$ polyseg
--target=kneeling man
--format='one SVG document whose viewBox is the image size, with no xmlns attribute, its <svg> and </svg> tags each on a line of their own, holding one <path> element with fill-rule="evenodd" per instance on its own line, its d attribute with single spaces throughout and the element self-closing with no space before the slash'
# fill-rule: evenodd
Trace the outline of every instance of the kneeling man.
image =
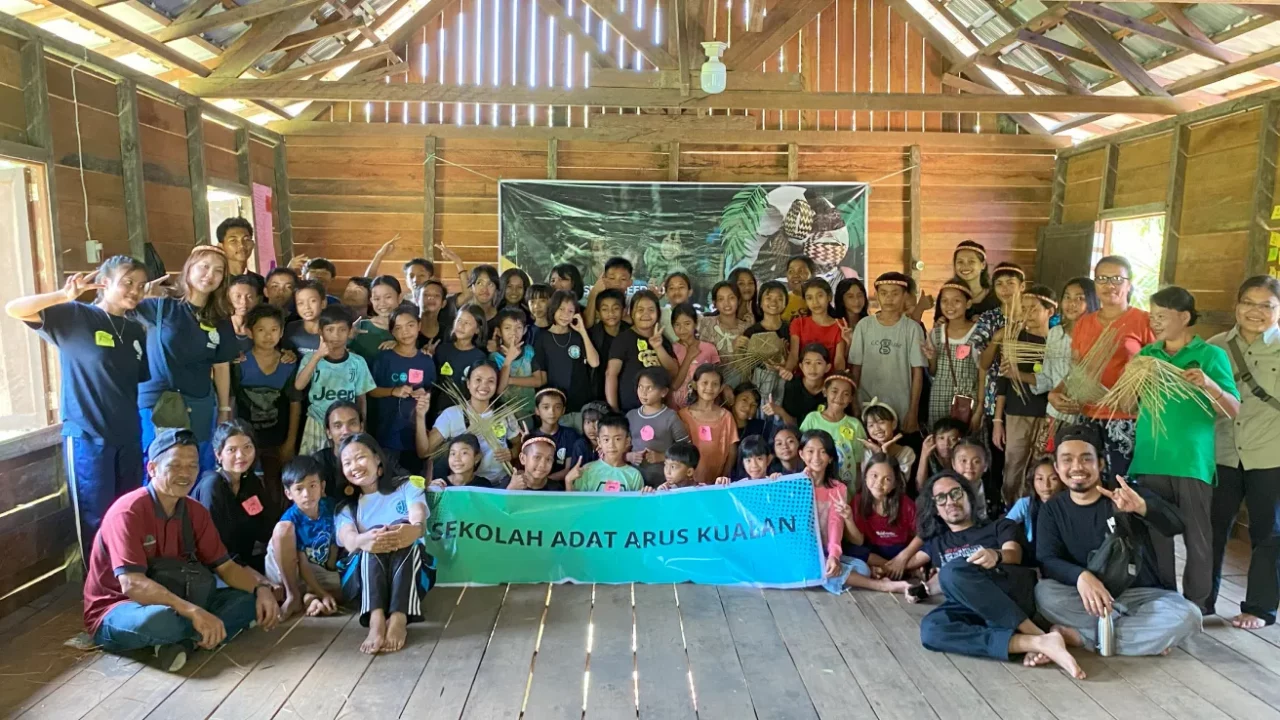
<svg viewBox="0 0 1280 720">
<path fill-rule="evenodd" d="M 119 497 L 106 513 L 92 550 L 84 590 L 84 620 L 88 632 L 106 651 L 118 653 L 153 648 L 162 668 L 175 673 L 186 663 L 187 653 L 196 647 L 212 649 L 256 622 L 267 630 L 277 623 L 279 608 L 271 587 L 261 576 L 231 560 L 205 507 L 187 497 L 198 476 L 199 460 L 196 437 L 188 430 L 167 429 L 159 431 L 149 447 L 147 467 L 149 484 Z M 229 587 L 217 588 L 214 573 Z"/>
<path fill-rule="evenodd" d="M 1035 532 L 1037 559 L 1041 562 L 1044 579 L 1036 586 L 1036 601 L 1042 616 L 1054 624 L 1070 645 L 1098 649 L 1098 619 L 1109 615 L 1113 621 L 1115 654 L 1123 655 L 1161 655 L 1201 628 L 1201 611 L 1172 588 L 1161 586 L 1150 532 L 1173 536 L 1185 530 L 1177 510 L 1148 489 L 1130 486 L 1119 476 L 1117 490 L 1101 487 L 1101 442 L 1090 429 L 1079 427 L 1067 429 L 1055 449 L 1055 463 L 1058 474 L 1070 492 L 1054 496 L 1040 511 Z M 1118 519 L 1123 515 L 1136 552 L 1131 564 L 1129 587 L 1115 596 L 1088 567 L 1091 553 L 1102 545 Z"/>
</svg>

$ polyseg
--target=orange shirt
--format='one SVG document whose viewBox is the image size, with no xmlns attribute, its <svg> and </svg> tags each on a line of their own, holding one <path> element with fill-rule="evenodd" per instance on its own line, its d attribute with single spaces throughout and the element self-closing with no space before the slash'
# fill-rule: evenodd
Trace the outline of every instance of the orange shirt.
<svg viewBox="0 0 1280 720">
<path fill-rule="evenodd" d="M 687 407 L 679 410 L 678 416 L 687 427 L 690 442 L 698 448 L 700 455 L 699 463 L 695 471 L 695 483 L 712 484 L 719 477 L 727 472 L 725 465 L 734 445 L 739 441 L 737 427 L 732 415 L 728 410 L 721 409 L 718 420 L 710 423 L 703 422 L 694 417 L 692 410 Z"/>
<path fill-rule="evenodd" d="M 1107 327 L 1115 328 L 1119 341 L 1116 351 L 1104 368 L 1101 378 L 1102 385 L 1108 389 L 1119 379 L 1128 363 L 1145 346 L 1155 341 L 1154 333 L 1150 329 L 1148 312 L 1132 307 L 1105 326 L 1096 312 L 1084 315 L 1076 323 L 1072 332 L 1072 352 L 1076 360 L 1082 358 L 1099 339 Z M 1084 415 L 1098 419 L 1134 419 L 1135 415 L 1122 415 L 1088 403 L 1084 408 Z"/>
</svg>

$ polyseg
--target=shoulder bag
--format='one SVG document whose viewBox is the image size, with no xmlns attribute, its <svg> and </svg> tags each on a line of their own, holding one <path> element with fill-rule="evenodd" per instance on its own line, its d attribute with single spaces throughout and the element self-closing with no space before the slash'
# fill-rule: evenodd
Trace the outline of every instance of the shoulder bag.
<svg viewBox="0 0 1280 720">
<path fill-rule="evenodd" d="M 1280 410 L 1280 400 L 1271 395 L 1264 389 L 1259 386 L 1252 372 L 1246 362 L 1244 353 L 1239 344 L 1239 336 L 1227 343 L 1228 348 L 1237 367 L 1236 379 L 1246 385 L 1252 395 L 1276 410 Z"/>
<path fill-rule="evenodd" d="M 176 558 L 157 557 L 150 561 L 146 573 L 148 577 L 179 597 L 201 607 L 207 607 L 216 586 L 215 574 L 197 559 L 194 533 L 188 507 L 181 506 L 182 518 L 182 526 L 180 556 Z M 185 497 L 179 502 L 186 503 Z"/>
<path fill-rule="evenodd" d="M 970 424 L 975 406 L 975 396 L 955 391 L 959 389 L 955 368 L 956 361 L 952 357 L 952 347 L 945 323 L 940 330 L 942 356 L 947 364 L 952 382 L 953 394 L 949 410 L 949 416 L 967 425 Z"/>
</svg>

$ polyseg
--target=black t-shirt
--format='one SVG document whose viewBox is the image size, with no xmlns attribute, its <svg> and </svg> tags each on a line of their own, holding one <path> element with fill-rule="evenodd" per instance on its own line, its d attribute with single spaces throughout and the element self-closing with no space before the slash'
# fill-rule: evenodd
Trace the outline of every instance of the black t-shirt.
<svg viewBox="0 0 1280 720">
<path fill-rule="evenodd" d="M 743 331 L 742 336 L 749 338 L 758 333 L 771 332 L 775 333 L 778 337 L 785 341 L 789 341 L 789 322 L 782 321 L 778 330 L 770 330 L 764 327 L 762 322 L 756 322 Z"/>
<path fill-rule="evenodd" d="M 999 520 L 995 522 L 973 527 L 957 532 L 947 530 L 925 541 L 923 549 L 929 556 L 934 567 L 939 569 L 952 560 L 965 560 L 983 548 L 987 548 L 999 551 L 1006 542 L 1016 542 L 1020 525 L 1004 520 Z"/>
<path fill-rule="evenodd" d="M 613 344 L 617 336 L 609 335 L 602 322 L 598 322 L 588 329 L 588 335 L 601 360 L 599 367 L 591 370 L 592 399 L 605 400 L 605 383 L 608 361 Z M 629 323 L 622 322 L 619 329 L 619 335 L 630 327 Z"/>
<path fill-rule="evenodd" d="M 817 394 L 810 394 L 803 384 L 803 377 L 797 373 L 791 380 L 786 382 L 782 403 L 783 409 L 793 417 L 796 425 L 800 425 L 809 413 L 818 410 L 819 406 L 825 404 L 825 393 L 821 388 Z"/>
<path fill-rule="evenodd" d="M 1046 577 L 1074 586 L 1081 572 L 1087 568 L 1089 553 L 1101 546 L 1109 532 L 1108 521 L 1116 514 L 1112 502 L 1103 496 L 1091 505 L 1077 505 L 1066 491 L 1052 498 L 1041 507 L 1035 527 L 1036 556 Z M 1133 487 L 1147 502 L 1146 517 L 1129 516 L 1128 526 L 1138 551 L 1138 572 L 1133 587 L 1162 587 L 1157 571 L 1154 550 L 1149 537 L 1148 526 L 1168 536 L 1180 534 L 1186 530 L 1176 510 L 1146 488 Z"/>
<path fill-rule="evenodd" d="M 1012 387 L 1012 382 L 1001 374 L 997 381 L 997 394 L 1005 396 L 1004 411 L 1006 415 L 1022 417 L 1044 417 L 1047 411 L 1047 392 L 1039 395 L 1033 394 L 1030 387 L 1024 383 L 1021 395 Z M 1026 331 L 1021 331 L 1018 336 L 1019 343 L 1045 345 L 1045 337 L 1034 335 Z M 1019 372 L 1030 373 L 1035 372 L 1035 363 L 1018 363 Z"/>
<path fill-rule="evenodd" d="M 220 471 L 210 471 L 202 475 L 190 496 L 208 509 L 215 527 L 228 551 L 239 563 L 250 566 L 262 573 L 267 548 L 275 526 L 285 509 L 280 494 L 267 492 L 261 479 L 252 471 L 242 476 L 238 493 L 234 493 Z"/>
<path fill-rule="evenodd" d="M 973 319 L 978 317 L 985 312 L 1000 307 L 1000 301 L 994 290 L 990 289 L 982 300 L 969 307 L 966 311 L 966 319 Z"/>
<path fill-rule="evenodd" d="M 651 348 L 649 339 L 640 337 L 629 327 L 615 338 L 610 351 L 609 360 L 621 360 L 622 368 L 618 383 L 619 410 L 623 413 L 640 406 L 637 391 L 638 374 L 646 367 L 655 367 L 661 365 L 657 352 Z M 662 346 L 670 356 L 675 356 L 671 344 L 664 336 Z"/>
<path fill-rule="evenodd" d="M 474 364 L 484 361 L 488 356 L 482 349 L 475 347 L 466 350 L 458 349 L 450 338 L 440 343 L 435 352 L 434 357 L 437 373 L 437 387 L 432 390 L 430 411 L 427 420 L 428 429 L 432 426 L 436 417 L 445 409 L 455 404 L 442 388 L 447 384 L 452 386 L 464 394 L 469 370 Z"/>
<path fill-rule="evenodd" d="M 543 371 L 547 372 L 546 385 L 560 390 L 566 394 L 566 412 L 578 412 L 585 403 L 594 399 L 591 375 L 583 340 L 577 331 L 572 330 L 562 335 L 548 330 L 538 332 L 534 342 L 532 367 L 534 372 Z"/>
</svg>

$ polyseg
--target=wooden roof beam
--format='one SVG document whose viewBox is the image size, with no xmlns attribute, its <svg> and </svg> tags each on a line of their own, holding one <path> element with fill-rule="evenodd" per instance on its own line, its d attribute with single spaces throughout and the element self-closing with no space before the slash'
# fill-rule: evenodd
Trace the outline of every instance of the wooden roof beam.
<svg viewBox="0 0 1280 720">
<path fill-rule="evenodd" d="M 310 29 L 294 33 L 285 37 L 270 50 L 272 51 L 283 51 L 305 46 L 309 46 L 318 41 L 355 30 L 361 25 L 365 24 L 365 18 L 358 16 L 347 18 L 341 18 L 334 22 L 320 25 Z"/>
<path fill-rule="evenodd" d="M 313 6 L 305 5 L 284 11 L 274 16 L 257 21 L 228 46 L 225 52 L 220 56 L 211 77 L 238 77 L 250 69 L 266 54 L 270 52 L 284 38 L 294 31 L 310 14 Z"/>
<path fill-rule="evenodd" d="M 166 42 L 203 33 L 216 28 L 266 17 L 294 8 L 303 6 L 314 7 L 323 0 L 258 0 L 251 3 L 239 6 L 235 9 L 207 15 L 182 22 L 176 22 L 155 32 L 152 37 L 162 42 Z"/>
<path fill-rule="evenodd" d="M 650 34 L 645 30 L 636 28 L 632 19 L 618 12 L 614 0 L 582 0 L 616 32 L 623 36 L 646 60 L 662 70 L 677 69 L 678 60 L 652 42 Z"/>
<path fill-rule="evenodd" d="M 759 33 L 746 33 L 738 36 L 733 45 L 723 56 L 724 63 L 729 70 L 758 70 L 767 59 L 776 55 L 778 49 L 831 3 L 831 0 L 781 0 L 769 10 L 765 18 L 763 30 Z"/>
<path fill-rule="evenodd" d="M 1018 39 L 1025 44 L 1045 50 L 1064 58 L 1090 65 L 1109 72 L 1113 72 L 1111 66 L 1104 60 L 1096 54 L 1087 50 L 1075 47 L 1038 33 L 1027 30 L 1020 30 Z"/>
<path fill-rule="evenodd" d="M 1028 46 L 1031 51 L 1062 76 L 1067 84 L 1078 94 L 1088 94 L 1083 81 L 1076 74 L 1067 63 L 1057 56 L 1034 47 Z M 1024 24 L 1013 11 L 999 0 L 982 0 L 986 5 L 1014 29 Z M 1039 26 L 1041 30 L 1045 29 L 1050 21 L 1046 20 L 1036 23 L 1033 17 L 1030 22 Z M 1062 10 L 1061 3 L 1051 3 L 1053 12 L 1058 13 Z M 1060 14 L 1055 18 L 1062 18 Z"/>
<path fill-rule="evenodd" d="M 568 14 L 560 3 L 555 0 L 536 0 L 539 7 L 550 16 L 556 19 L 557 26 L 573 37 L 576 41 L 589 55 L 595 67 L 604 68 L 611 68 L 614 64 L 613 58 L 600 47 L 598 39 L 586 32 L 579 22 Z"/>
<path fill-rule="evenodd" d="M 1168 96 L 1169 94 L 1141 65 L 1129 51 L 1096 21 L 1079 13 L 1074 9 L 1064 20 L 1067 25 L 1106 62 L 1110 69 L 1122 77 L 1141 94 L 1153 96 Z"/>
<path fill-rule="evenodd" d="M 334 69 L 351 63 L 374 59 L 379 60 L 385 57 L 395 62 L 400 62 L 389 47 L 384 44 L 363 49 L 344 56 L 337 56 L 324 60 L 299 66 L 268 76 L 267 79 L 281 81 L 313 77 L 318 78 Z"/>
<path fill-rule="evenodd" d="M 1042 76 L 996 59 L 982 57 L 976 65 L 1002 73 L 1011 78 L 1062 94 L 1090 94 L 1087 89 L 1080 88 Z"/>
</svg>

